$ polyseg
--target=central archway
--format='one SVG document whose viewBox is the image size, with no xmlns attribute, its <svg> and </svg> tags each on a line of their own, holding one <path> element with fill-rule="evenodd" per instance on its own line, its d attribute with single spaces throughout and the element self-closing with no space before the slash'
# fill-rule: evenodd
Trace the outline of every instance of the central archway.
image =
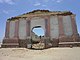
<svg viewBox="0 0 80 60">
<path fill-rule="evenodd" d="M 40 26 L 36 26 L 32 28 L 31 33 L 31 37 L 32 39 L 31 40 L 32 48 L 39 48 L 39 44 L 41 43 L 41 40 L 45 35 L 44 29 Z"/>
<path fill-rule="evenodd" d="M 31 32 L 31 36 L 33 40 L 34 42 L 35 40 L 35 42 L 40 40 L 42 36 L 43 38 L 45 35 L 44 29 L 40 26 L 36 26 L 32 28 Z"/>
<path fill-rule="evenodd" d="M 33 27 L 32 31 L 38 36 L 44 36 L 45 32 L 44 34 L 44 29 L 40 26 L 36 26 L 34 27 Z"/>
</svg>

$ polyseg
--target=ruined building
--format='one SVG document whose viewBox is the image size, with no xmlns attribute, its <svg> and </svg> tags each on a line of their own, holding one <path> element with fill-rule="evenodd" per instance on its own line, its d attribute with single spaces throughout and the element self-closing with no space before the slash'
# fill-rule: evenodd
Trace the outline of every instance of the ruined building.
<svg viewBox="0 0 80 60">
<path fill-rule="evenodd" d="M 80 38 L 78 33 L 76 24 L 75 19 L 75 17 L 76 15 L 69 11 L 56 11 L 40 10 L 35 10 L 31 12 L 30 12 L 14 17 L 7 19 L 6 23 L 5 36 L 3 40 L 2 47 L 17 47 L 32 48 L 37 48 L 34 46 L 38 46 L 37 49 L 38 47 L 45 48 L 52 47 L 71 46 L 79 46 Z M 35 34 L 32 30 L 35 28 L 39 28 L 40 26 L 44 31 L 44 36 L 40 36 L 40 37 Z"/>
</svg>

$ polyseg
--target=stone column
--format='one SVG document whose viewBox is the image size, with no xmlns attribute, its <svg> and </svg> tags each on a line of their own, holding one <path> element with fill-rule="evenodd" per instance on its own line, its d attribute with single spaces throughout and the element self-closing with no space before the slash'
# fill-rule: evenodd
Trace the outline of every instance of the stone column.
<svg viewBox="0 0 80 60">
<path fill-rule="evenodd" d="M 19 20 L 16 20 L 15 23 L 15 27 L 14 38 L 19 38 Z"/>
<path fill-rule="evenodd" d="M 73 35 L 77 35 L 78 34 L 77 29 L 77 27 L 75 19 L 75 15 L 71 15 L 71 21 L 72 27 Z"/>
<path fill-rule="evenodd" d="M 5 38 L 9 38 L 9 34 L 10 26 L 10 21 L 7 21 L 6 24 L 5 36 Z"/>
<path fill-rule="evenodd" d="M 28 33 L 27 32 L 28 29 L 27 28 L 27 18 L 25 18 L 26 22 L 26 38 Z"/>
<path fill-rule="evenodd" d="M 47 16 L 45 18 L 45 35 L 46 37 L 50 37 L 50 18 L 51 17 Z"/>
<path fill-rule="evenodd" d="M 29 20 L 27 20 L 27 36 L 30 36 L 30 25 L 31 21 Z"/>
<path fill-rule="evenodd" d="M 66 35 L 64 33 L 63 21 L 63 17 L 62 16 L 58 16 L 58 20 L 59 26 L 59 37 Z"/>
</svg>

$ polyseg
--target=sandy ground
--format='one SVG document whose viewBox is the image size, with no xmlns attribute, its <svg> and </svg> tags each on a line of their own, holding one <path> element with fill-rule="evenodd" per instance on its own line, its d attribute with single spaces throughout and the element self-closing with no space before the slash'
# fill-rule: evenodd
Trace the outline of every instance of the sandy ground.
<svg viewBox="0 0 80 60">
<path fill-rule="evenodd" d="M 80 60 L 80 47 L 74 47 L 72 48 L 51 48 L 43 50 L 32 50 L 24 48 L 0 48 L 0 60 Z"/>
</svg>

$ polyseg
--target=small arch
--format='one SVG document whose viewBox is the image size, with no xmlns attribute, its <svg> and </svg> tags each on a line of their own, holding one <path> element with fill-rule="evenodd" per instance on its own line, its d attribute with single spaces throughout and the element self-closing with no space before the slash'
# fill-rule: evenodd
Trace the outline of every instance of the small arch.
<svg viewBox="0 0 80 60">
<path fill-rule="evenodd" d="M 44 29 L 40 26 L 36 26 L 32 28 L 32 32 L 33 32 L 38 36 L 44 36 L 45 32 L 44 34 Z"/>
</svg>

